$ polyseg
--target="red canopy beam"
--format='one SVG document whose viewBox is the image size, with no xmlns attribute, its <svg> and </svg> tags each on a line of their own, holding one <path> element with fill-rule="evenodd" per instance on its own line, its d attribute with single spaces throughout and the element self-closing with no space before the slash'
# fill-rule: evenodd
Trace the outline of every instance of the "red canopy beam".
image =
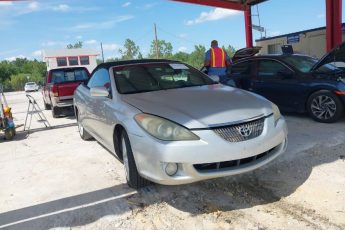
<svg viewBox="0 0 345 230">
<path fill-rule="evenodd" d="M 246 5 L 240 4 L 241 3 L 232 2 L 221 0 L 172 0 L 172 1 L 188 3 L 194 4 L 205 5 L 215 7 L 225 8 L 228 9 L 239 10 L 243 11 L 247 9 Z"/>
<path fill-rule="evenodd" d="M 173 1 L 187 3 L 195 4 L 204 5 L 229 9 L 244 11 L 245 23 L 246 40 L 246 44 L 247 48 L 249 48 L 253 47 L 252 25 L 251 10 L 251 9 L 250 5 L 249 5 L 233 2 L 221 0 L 171 0 Z"/>
</svg>

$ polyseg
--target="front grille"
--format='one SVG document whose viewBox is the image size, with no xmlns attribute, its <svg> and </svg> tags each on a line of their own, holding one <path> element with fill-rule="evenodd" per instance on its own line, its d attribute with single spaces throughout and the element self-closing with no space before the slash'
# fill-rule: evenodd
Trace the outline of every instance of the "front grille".
<svg viewBox="0 0 345 230">
<path fill-rule="evenodd" d="M 261 135 L 263 131 L 264 124 L 265 118 L 261 118 L 256 120 L 244 123 L 227 126 L 214 128 L 213 131 L 221 137 L 226 140 L 230 142 L 239 142 L 249 140 L 257 137 Z"/>
<path fill-rule="evenodd" d="M 263 153 L 250 157 L 236 160 L 220 162 L 211 163 L 197 164 L 193 165 L 195 169 L 199 172 L 211 172 L 223 170 L 232 170 L 251 164 L 256 161 L 261 160 L 270 156 L 274 153 L 275 148 L 273 148 Z"/>
</svg>

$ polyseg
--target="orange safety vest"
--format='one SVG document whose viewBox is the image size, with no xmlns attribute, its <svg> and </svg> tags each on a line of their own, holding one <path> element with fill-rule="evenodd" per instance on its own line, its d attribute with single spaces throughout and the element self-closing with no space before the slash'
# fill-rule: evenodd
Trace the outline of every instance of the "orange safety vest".
<svg viewBox="0 0 345 230">
<path fill-rule="evenodd" d="M 226 55 L 225 51 L 221 48 L 217 48 L 219 47 L 215 48 L 212 48 L 210 49 L 211 51 L 210 55 L 211 57 L 210 63 L 210 67 L 216 67 L 221 68 L 226 67 Z"/>
</svg>

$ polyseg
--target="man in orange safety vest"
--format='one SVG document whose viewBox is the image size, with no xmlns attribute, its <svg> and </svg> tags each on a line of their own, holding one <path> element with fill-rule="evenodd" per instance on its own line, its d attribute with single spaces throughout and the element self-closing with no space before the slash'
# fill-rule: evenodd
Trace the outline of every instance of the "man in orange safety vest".
<svg viewBox="0 0 345 230">
<path fill-rule="evenodd" d="M 226 71 L 228 66 L 230 66 L 231 62 L 230 57 L 229 57 L 224 49 L 218 47 L 218 42 L 214 39 L 211 43 L 211 48 L 206 52 L 205 57 L 204 66 L 207 67 L 209 76 L 215 75 L 219 76 L 220 80 L 221 83 L 223 79 L 224 81 L 225 79 Z"/>
</svg>

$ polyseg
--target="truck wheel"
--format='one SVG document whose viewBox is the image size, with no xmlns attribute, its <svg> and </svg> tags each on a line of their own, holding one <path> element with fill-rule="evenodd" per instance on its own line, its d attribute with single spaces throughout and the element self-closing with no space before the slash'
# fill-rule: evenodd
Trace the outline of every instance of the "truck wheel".
<svg viewBox="0 0 345 230">
<path fill-rule="evenodd" d="M 338 97 L 331 92 L 326 90 L 322 90 L 312 94 L 309 98 L 307 104 L 307 110 L 311 117 L 315 120 L 319 122 L 328 123 L 332 123 L 337 121 L 342 117 L 344 109 L 344 107 L 342 103 Z"/>
<path fill-rule="evenodd" d="M 15 134 L 15 128 L 9 128 L 5 130 L 5 139 L 8 140 L 12 140 L 14 138 Z"/>
<path fill-rule="evenodd" d="M 52 114 L 53 118 L 58 118 L 60 114 L 60 108 L 58 107 L 52 107 Z"/>
<path fill-rule="evenodd" d="M 129 139 L 127 133 L 123 129 L 121 136 L 120 148 L 122 153 L 123 158 L 123 162 L 125 170 L 126 177 L 127 183 L 129 186 L 135 189 L 139 189 L 139 188 L 147 186 L 150 182 L 139 175 L 136 165 L 134 157 L 132 151 Z"/>
<path fill-rule="evenodd" d="M 50 110 L 51 109 L 51 105 L 48 104 L 44 102 L 44 106 L 45 110 Z"/>
</svg>

